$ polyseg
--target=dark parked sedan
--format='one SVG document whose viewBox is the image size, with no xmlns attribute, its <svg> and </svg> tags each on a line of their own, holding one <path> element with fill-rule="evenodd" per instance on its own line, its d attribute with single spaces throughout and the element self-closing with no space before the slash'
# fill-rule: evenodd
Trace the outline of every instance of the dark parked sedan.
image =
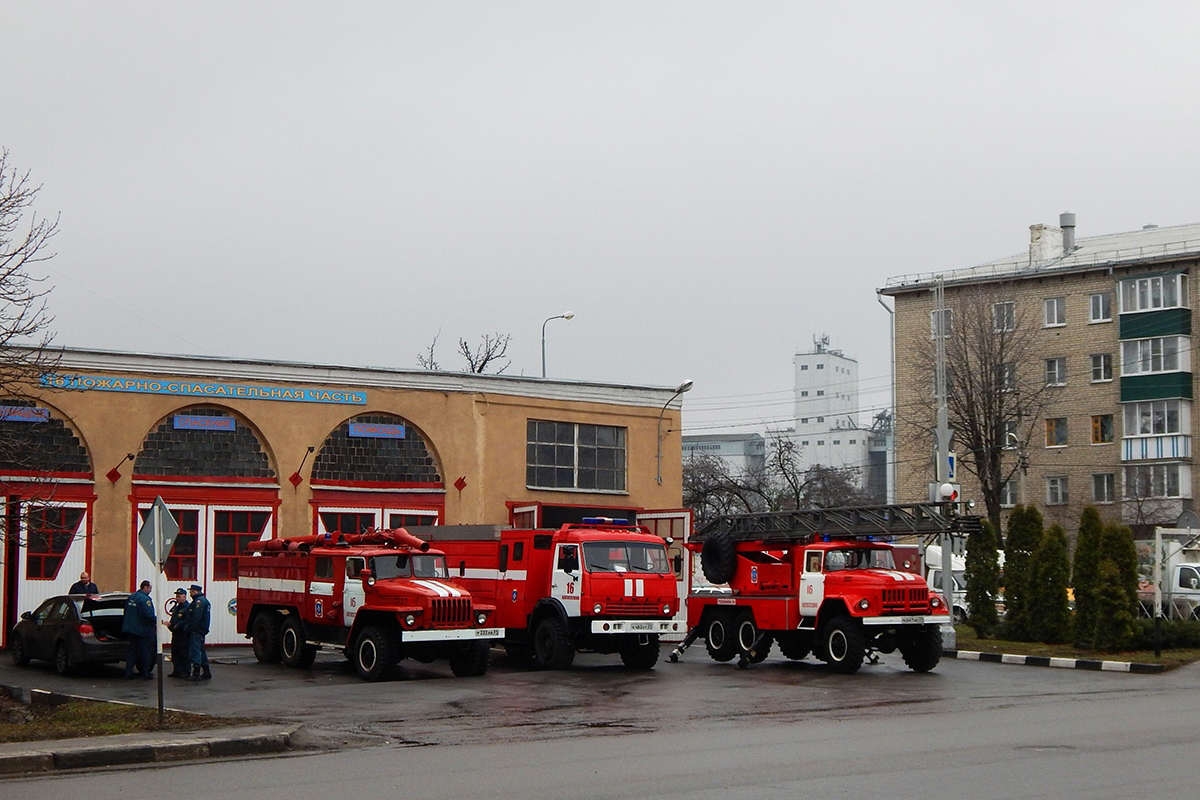
<svg viewBox="0 0 1200 800">
<path fill-rule="evenodd" d="M 33 658 L 51 662 L 60 674 L 67 674 L 78 665 L 124 661 L 128 645 L 120 632 L 127 593 L 109 593 L 99 595 L 61 595 L 48 599 L 32 612 L 25 612 L 13 630 L 8 644 L 13 663 L 22 667 Z"/>
</svg>

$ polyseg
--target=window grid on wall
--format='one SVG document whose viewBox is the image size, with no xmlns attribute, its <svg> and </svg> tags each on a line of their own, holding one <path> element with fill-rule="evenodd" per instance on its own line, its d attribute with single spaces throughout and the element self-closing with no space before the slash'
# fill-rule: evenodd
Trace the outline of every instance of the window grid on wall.
<svg viewBox="0 0 1200 800">
<path fill-rule="evenodd" d="M 626 487 L 626 429 L 622 427 L 560 422 L 541 420 L 527 420 L 527 451 L 526 482 L 531 488 L 624 491 Z"/>
<path fill-rule="evenodd" d="M 237 576 L 237 558 L 245 552 L 248 545 L 260 539 L 270 518 L 270 511 L 219 510 L 214 512 L 213 565 L 213 580 L 235 580 Z"/>
<path fill-rule="evenodd" d="M 1067 418 L 1059 418 L 1047 418 L 1045 422 L 1046 432 L 1046 447 L 1060 447 L 1068 445 L 1067 430 Z"/>
<path fill-rule="evenodd" d="M 1094 415 L 1091 417 L 1092 433 L 1092 443 L 1097 444 L 1110 443 L 1114 441 L 1114 415 L 1110 414 L 1104 415 Z"/>
<path fill-rule="evenodd" d="M 1006 301 L 993 304 L 992 308 L 993 316 L 993 333 L 1009 332 L 1015 330 L 1016 325 L 1015 310 L 1015 301 Z"/>
<path fill-rule="evenodd" d="M 1063 505 L 1068 503 L 1068 480 L 1066 476 L 1051 476 L 1046 479 L 1046 499 L 1047 505 Z"/>
<path fill-rule="evenodd" d="M 1112 322 L 1112 300 L 1111 293 L 1107 292 L 1096 293 L 1091 295 L 1090 300 L 1089 323 Z"/>
<path fill-rule="evenodd" d="M 1115 475 L 1111 473 L 1092 474 L 1093 494 L 1093 501 L 1099 503 L 1111 503 L 1115 501 Z"/>
<path fill-rule="evenodd" d="M 1112 365 L 1112 354 L 1093 354 L 1090 356 L 1091 364 L 1091 379 L 1092 383 L 1107 382 L 1113 381 Z"/>
<path fill-rule="evenodd" d="M 1064 357 L 1045 359 L 1045 377 L 1047 386 L 1062 386 L 1066 385 L 1067 375 L 1067 359 Z"/>
<path fill-rule="evenodd" d="M 1057 297 L 1055 298 L 1049 298 L 1044 301 L 1044 323 L 1045 327 L 1060 327 L 1066 325 L 1066 301 L 1065 297 Z"/>
</svg>

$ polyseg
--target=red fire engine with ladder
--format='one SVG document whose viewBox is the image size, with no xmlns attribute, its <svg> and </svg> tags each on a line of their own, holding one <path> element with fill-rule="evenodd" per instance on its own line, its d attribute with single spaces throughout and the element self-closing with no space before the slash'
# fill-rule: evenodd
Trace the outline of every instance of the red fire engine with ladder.
<svg viewBox="0 0 1200 800">
<path fill-rule="evenodd" d="M 263 663 L 283 661 L 289 667 L 306 668 L 312 664 L 319 646 L 339 646 L 363 680 L 378 681 L 404 657 L 427 663 L 445 657 L 456 677 L 483 675 L 489 666 L 491 641 L 501 638 L 501 630 L 493 625 L 494 606 L 480 603 L 470 592 L 449 578 L 445 555 L 403 529 L 267 540 L 251 544 L 238 562 L 237 631 L 252 639 L 255 656 Z"/>
<path fill-rule="evenodd" d="M 432 527 L 425 532 L 447 555 L 451 573 L 475 596 L 496 607 L 495 625 L 504 629 L 504 647 L 512 660 L 548 669 L 569 668 L 577 651 L 617 654 L 630 669 L 652 669 L 659 657 L 659 635 L 683 632 L 684 624 L 673 618 L 679 608 L 678 583 L 665 546 L 673 542 L 652 533 L 646 527 L 611 518 L 584 518 L 581 522 L 564 524 L 559 530 L 511 529 L 489 525 Z"/>
<path fill-rule="evenodd" d="M 940 626 L 949 620 L 945 601 L 918 575 L 896 569 L 888 540 L 898 535 L 968 534 L 980 526 L 980 517 L 957 515 L 955 503 L 920 504 L 755 513 L 718 517 L 696 533 L 687 547 L 700 555 L 702 571 L 709 582 L 729 587 L 690 592 L 687 600 L 688 636 L 669 656 L 673 662 L 698 638 L 704 637 L 709 656 L 722 663 L 737 658 L 739 668 L 764 660 L 774 642 L 787 659 L 804 659 L 810 652 L 839 673 L 855 673 L 867 658 L 874 664 L 878 653 L 900 652 L 906 664 L 915 671 L 929 671 L 938 664 L 942 653 Z"/>
</svg>

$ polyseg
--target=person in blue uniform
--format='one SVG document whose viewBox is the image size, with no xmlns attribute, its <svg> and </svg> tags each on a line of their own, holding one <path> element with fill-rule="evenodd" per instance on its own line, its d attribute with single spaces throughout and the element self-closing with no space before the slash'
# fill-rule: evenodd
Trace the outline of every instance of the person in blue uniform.
<svg viewBox="0 0 1200 800">
<path fill-rule="evenodd" d="M 186 628 L 186 622 L 187 612 L 190 606 L 187 590 L 180 588 L 175 591 L 175 604 L 171 612 L 168 628 L 171 632 L 171 656 L 173 668 L 168 677 L 185 678 L 190 677 L 190 638 Z"/>
<path fill-rule="evenodd" d="M 151 585 L 150 581 L 142 581 L 138 590 L 129 596 L 125 604 L 122 625 L 122 632 L 127 635 L 129 644 L 127 654 L 125 673 L 126 679 L 132 679 L 136 670 L 139 676 L 147 680 L 152 678 L 153 661 L 156 638 L 156 614 L 150 594 Z"/>
<path fill-rule="evenodd" d="M 203 587 L 194 583 L 189 590 L 191 601 L 187 612 L 185 625 L 189 636 L 190 644 L 189 655 L 192 668 L 191 681 L 197 681 L 211 679 L 210 667 L 204 644 L 205 637 L 209 631 L 211 615 L 211 607 L 209 601 L 203 592 Z"/>
</svg>

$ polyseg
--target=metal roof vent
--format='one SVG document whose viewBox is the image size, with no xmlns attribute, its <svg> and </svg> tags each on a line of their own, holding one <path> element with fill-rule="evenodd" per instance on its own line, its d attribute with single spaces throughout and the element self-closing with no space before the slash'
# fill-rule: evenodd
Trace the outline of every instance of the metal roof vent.
<svg viewBox="0 0 1200 800">
<path fill-rule="evenodd" d="M 1070 212 L 1065 212 L 1060 214 L 1059 225 L 1063 232 L 1063 254 L 1066 255 L 1072 252 L 1076 248 L 1075 241 L 1076 215 Z"/>
</svg>

